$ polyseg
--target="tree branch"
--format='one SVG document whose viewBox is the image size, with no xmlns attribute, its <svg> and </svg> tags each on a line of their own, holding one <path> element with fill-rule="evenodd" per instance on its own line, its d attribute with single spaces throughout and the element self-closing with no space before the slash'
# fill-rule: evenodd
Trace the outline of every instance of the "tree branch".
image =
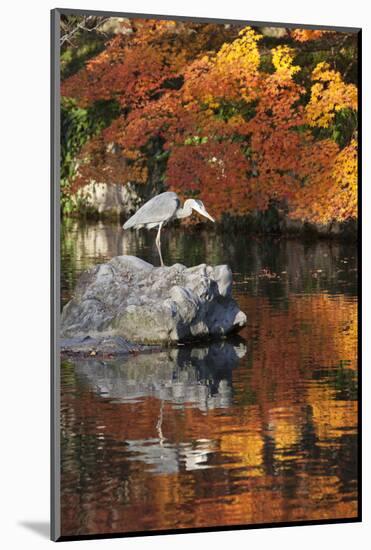
<svg viewBox="0 0 371 550">
<path fill-rule="evenodd" d="M 98 23 L 93 26 L 89 26 L 89 22 L 95 22 L 96 18 L 92 16 L 83 17 L 83 21 L 79 23 L 73 28 L 68 31 L 68 26 L 65 22 L 61 22 L 61 26 L 67 31 L 62 35 L 60 39 L 60 45 L 63 46 L 67 42 L 73 45 L 71 38 L 79 31 L 88 32 L 100 32 L 106 36 L 108 36 L 99 29 L 102 25 L 110 19 L 110 17 L 102 18 Z"/>
</svg>

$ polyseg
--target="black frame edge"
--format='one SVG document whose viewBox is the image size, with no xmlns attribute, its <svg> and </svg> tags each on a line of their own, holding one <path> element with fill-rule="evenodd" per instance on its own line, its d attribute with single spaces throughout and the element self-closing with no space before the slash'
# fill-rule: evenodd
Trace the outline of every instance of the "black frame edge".
<svg viewBox="0 0 371 550">
<path fill-rule="evenodd" d="M 105 533 L 81 535 L 64 535 L 58 538 L 56 542 L 66 542 L 82 540 L 96 540 L 122 538 L 131 538 L 147 536 L 160 536 L 205 533 L 212 532 L 247 531 L 255 529 L 284 528 L 290 527 L 307 526 L 330 525 L 339 524 L 343 525 L 351 523 L 359 523 L 363 520 L 358 516 L 354 518 L 342 518 L 323 520 L 310 520 L 287 522 L 247 524 L 239 525 L 214 526 L 208 527 L 172 529 L 160 530 L 140 531 L 117 533 Z"/>
<path fill-rule="evenodd" d="M 60 540 L 60 434 L 59 430 L 60 420 L 60 397 L 59 368 L 60 358 L 58 342 L 59 328 L 60 261 L 60 243 L 59 239 L 60 231 L 60 202 L 59 193 L 60 171 L 60 66 L 60 47 L 59 43 L 60 21 L 60 10 L 55 9 L 51 11 L 51 63 L 50 67 L 51 75 L 50 105 L 51 117 L 50 131 L 51 139 L 50 148 L 51 164 L 50 168 L 51 174 L 51 203 L 50 207 L 51 227 L 50 251 L 51 255 L 51 355 L 50 376 L 51 380 L 50 393 L 51 417 L 50 432 L 51 468 L 50 491 L 50 538 L 54 541 Z"/>
<path fill-rule="evenodd" d="M 357 57 L 358 77 L 357 79 L 358 91 L 358 156 L 357 160 L 358 208 L 357 246 L 358 250 L 358 269 L 357 273 L 358 279 L 358 305 L 357 328 L 358 332 L 357 336 L 358 350 L 358 367 L 357 371 L 358 377 L 358 444 L 357 470 L 358 480 L 357 486 L 358 496 L 358 516 L 362 522 L 362 450 L 363 446 L 362 431 L 362 404 L 363 400 L 362 389 L 362 335 L 363 331 L 362 320 L 362 265 L 363 261 L 362 254 L 362 216 L 363 212 L 362 207 L 362 139 L 363 135 L 362 124 L 363 123 L 362 108 L 362 29 L 359 29 L 357 39 Z"/>
</svg>

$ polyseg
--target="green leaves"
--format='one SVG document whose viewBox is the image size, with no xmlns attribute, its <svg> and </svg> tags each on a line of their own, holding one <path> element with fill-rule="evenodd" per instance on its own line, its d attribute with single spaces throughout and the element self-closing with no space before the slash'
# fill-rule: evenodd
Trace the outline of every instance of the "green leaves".
<svg viewBox="0 0 371 550">
<path fill-rule="evenodd" d="M 234 101 L 230 101 L 220 100 L 218 108 L 214 110 L 215 116 L 225 121 L 227 121 L 234 116 L 238 115 L 242 116 L 244 120 L 249 121 L 255 116 L 256 112 L 256 108 L 258 101 L 256 100 L 248 102 L 244 100 Z"/>
<path fill-rule="evenodd" d="M 72 213 L 76 208 L 76 204 L 71 195 L 71 187 L 76 171 L 76 156 L 84 144 L 91 138 L 96 135 L 114 119 L 118 116 L 119 112 L 118 105 L 113 101 L 100 101 L 88 108 L 82 108 L 77 106 L 75 100 L 63 98 L 61 106 L 61 179 L 60 183 L 61 191 L 61 204 L 62 212 L 68 214 Z"/>
<path fill-rule="evenodd" d="M 209 138 L 207 136 L 201 137 L 196 135 L 185 139 L 184 144 L 187 145 L 197 145 L 207 143 Z"/>
</svg>

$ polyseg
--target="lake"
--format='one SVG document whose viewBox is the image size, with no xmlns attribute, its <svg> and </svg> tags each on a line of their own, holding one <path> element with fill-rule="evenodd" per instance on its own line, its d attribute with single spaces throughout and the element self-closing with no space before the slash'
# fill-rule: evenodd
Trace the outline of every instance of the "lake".
<svg viewBox="0 0 371 550">
<path fill-rule="evenodd" d="M 177 262 L 187 265 L 229 263 L 234 275 L 233 295 L 249 321 L 237 338 L 190 347 L 186 346 L 150 354 L 140 354 L 110 361 L 63 360 L 61 367 L 61 483 L 62 535 L 76 535 L 283 522 L 357 517 L 357 244 L 323 240 L 313 241 L 220 233 L 213 228 L 177 227 L 163 230 L 162 247 L 165 265 Z M 131 254 L 158 265 L 154 231 L 123 232 L 119 224 L 83 223 L 69 219 L 62 222 L 61 261 L 61 304 L 68 302 L 81 271 L 116 255 Z"/>
</svg>

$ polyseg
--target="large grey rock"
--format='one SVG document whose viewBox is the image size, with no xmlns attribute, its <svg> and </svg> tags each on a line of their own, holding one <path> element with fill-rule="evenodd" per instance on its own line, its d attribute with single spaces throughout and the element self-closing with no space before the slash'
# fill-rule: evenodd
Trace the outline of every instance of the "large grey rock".
<svg viewBox="0 0 371 550">
<path fill-rule="evenodd" d="M 167 267 L 156 267 L 138 258 L 131 256 L 117 256 L 107 263 L 98 265 L 83 273 L 78 281 L 73 299 L 64 307 L 61 320 L 61 334 L 62 338 L 109 336 L 120 336 L 130 342 L 145 344 L 168 344 L 224 335 L 238 330 L 246 324 L 246 316 L 238 307 L 231 295 L 232 283 L 232 273 L 227 265 L 211 266 L 204 264 L 190 268 L 177 264 Z"/>
</svg>

